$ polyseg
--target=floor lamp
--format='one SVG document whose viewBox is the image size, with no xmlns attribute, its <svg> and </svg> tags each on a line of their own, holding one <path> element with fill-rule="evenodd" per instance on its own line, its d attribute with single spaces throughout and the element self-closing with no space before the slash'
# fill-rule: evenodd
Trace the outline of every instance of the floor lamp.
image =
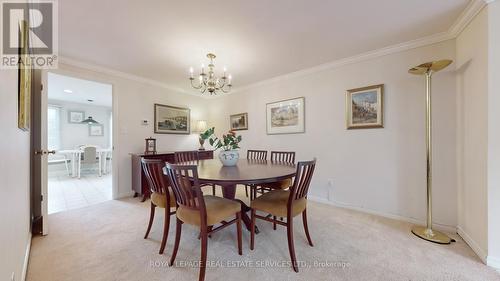
<svg viewBox="0 0 500 281">
<path fill-rule="evenodd" d="M 412 233 L 421 238 L 429 241 L 441 244 L 448 244 L 453 241 L 450 237 L 443 233 L 432 229 L 432 126 L 431 103 L 431 82 L 432 74 L 445 68 L 452 63 L 452 60 L 442 60 L 438 61 L 435 61 L 422 64 L 410 69 L 409 73 L 417 75 L 424 75 L 426 83 L 426 138 L 427 180 L 427 219 L 426 226 L 415 226 L 411 229 Z"/>
</svg>

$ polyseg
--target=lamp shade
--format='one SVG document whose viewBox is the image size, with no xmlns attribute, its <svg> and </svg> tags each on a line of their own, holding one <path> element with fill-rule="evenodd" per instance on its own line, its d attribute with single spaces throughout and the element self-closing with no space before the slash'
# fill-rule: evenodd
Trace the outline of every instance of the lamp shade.
<svg viewBox="0 0 500 281">
<path fill-rule="evenodd" d="M 196 132 L 200 132 L 201 133 L 207 130 L 208 128 L 207 121 L 205 120 L 198 120 L 196 123 L 196 124 L 195 128 Z"/>
<path fill-rule="evenodd" d="M 95 121 L 90 115 L 88 118 L 80 122 L 83 124 L 99 124 L 99 122 Z"/>
</svg>

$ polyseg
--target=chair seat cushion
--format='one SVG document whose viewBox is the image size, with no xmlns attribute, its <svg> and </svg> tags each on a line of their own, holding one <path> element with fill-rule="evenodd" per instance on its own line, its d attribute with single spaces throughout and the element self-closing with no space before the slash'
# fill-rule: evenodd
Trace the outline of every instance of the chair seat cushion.
<svg viewBox="0 0 500 281">
<path fill-rule="evenodd" d="M 269 192 L 262 195 L 251 202 L 251 208 L 257 210 L 265 212 L 274 215 L 274 216 L 285 217 L 287 216 L 287 205 L 290 194 L 290 192 L 286 190 L 274 190 Z M 305 197 L 295 201 L 292 206 L 292 215 L 293 217 L 301 213 L 306 209 L 307 200 Z"/>
<path fill-rule="evenodd" d="M 166 206 L 166 202 L 167 198 L 166 194 L 156 193 L 157 192 L 152 192 L 151 196 L 151 200 L 156 207 L 165 208 Z M 170 200 L 170 208 L 172 208 L 176 207 L 176 203 L 174 195 L 170 188 L 168 188 L 169 192 Z"/>
<path fill-rule="evenodd" d="M 207 226 L 211 226 L 216 224 L 229 217 L 235 216 L 237 212 L 241 211 L 241 206 L 239 202 L 215 196 L 209 195 L 204 196 L 207 214 Z M 184 206 L 179 206 L 176 213 L 178 218 L 185 223 L 198 226 L 201 225 L 201 221 L 200 214 L 199 210 L 194 210 Z"/>
<path fill-rule="evenodd" d="M 288 179 L 287 179 L 271 183 L 262 184 L 261 186 L 265 188 L 278 189 L 285 189 L 289 188 L 292 184 L 292 180 L 290 178 Z"/>
</svg>

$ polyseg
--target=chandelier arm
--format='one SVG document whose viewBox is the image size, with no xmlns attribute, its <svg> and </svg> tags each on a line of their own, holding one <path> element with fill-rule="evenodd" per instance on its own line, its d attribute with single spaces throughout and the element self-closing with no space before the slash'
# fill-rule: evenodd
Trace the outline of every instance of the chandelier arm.
<svg viewBox="0 0 500 281">
<path fill-rule="evenodd" d="M 194 79 L 190 79 L 191 81 L 191 86 L 196 89 L 201 89 L 202 85 L 200 82 L 200 85 L 196 86 L 195 86 L 193 82 Z"/>
</svg>

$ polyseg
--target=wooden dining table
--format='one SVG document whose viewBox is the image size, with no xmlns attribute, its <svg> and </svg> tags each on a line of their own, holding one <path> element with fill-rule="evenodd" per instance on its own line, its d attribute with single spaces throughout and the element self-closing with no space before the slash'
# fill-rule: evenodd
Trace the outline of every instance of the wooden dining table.
<svg viewBox="0 0 500 281">
<path fill-rule="evenodd" d="M 262 160 L 239 159 L 236 166 L 229 167 L 223 166 L 218 159 L 212 159 L 208 160 L 200 160 L 198 164 L 198 175 L 200 183 L 215 184 L 222 187 L 223 198 L 239 201 L 241 205 L 242 215 L 242 220 L 249 231 L 251 226 L 251 221 L 249 217 L 246 213 L 250 210 L 250 207 L 240 200 L 235 198 L 237 185 L 259 185 L 283 180 L 294 177 L 296 172 L 296 165 L 288 163 L 274 162 Z M 259 231 L 256 228 L 256 233 Z"/>
</svg>

